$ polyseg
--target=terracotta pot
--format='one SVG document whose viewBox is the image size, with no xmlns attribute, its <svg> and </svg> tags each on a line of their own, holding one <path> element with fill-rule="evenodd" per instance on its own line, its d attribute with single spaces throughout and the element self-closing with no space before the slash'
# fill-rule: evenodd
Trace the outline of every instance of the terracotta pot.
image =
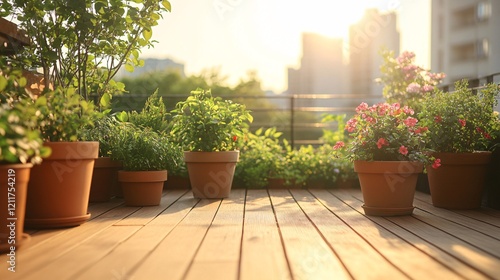
<svg viewBox="0 0 500 280">
<path fill-rule="evenodd" d="M 431 196 L 433 205 L 437 207 L 452 209 L 473 209 L 481 207 L 483 190 L 488 169 L 488 165 L 491 159 L 491 152 L 477 152 L 473 153 L 437 153 L 432 155 L 441 160 L 441 166 L 436 169 L 429 166 L 427 168 Z"/>
<path fill-rule="evenodd" d="M 489 165 L 488 174 L 485 187 L 486 189 L 487 206 L 496 209 L 500 209 L 500 149 L 496 149 L 496 150 L 492 152 L 492 157 L 491 162 Z"/>
<path fill-rule="evenodd" d="M 194 197 L 199 198 L 226 198 L 230 193 L 236 165 L 239 158 L 239 151 L 225 151 L 223 152 L 184 152 L 184 160 L 187 166 L 192 189 Z"/>
<path fill-rule="evenodd" d="M 120 182 L 126 206 L 152 206 L 159 205 L 161 200 L 164 182 L 167 180 L 167 170 L 157 171 L 126 171 L 120 170 L 118 173 L 118 181 Z"/>
<path fill-rule="evenodd" d="M 98 155 L 99 142 L 48 142 L 44 144 L 52 149 L 51 155 L 43 160 L 42 164 L 34 166 L 31 171 L 31 179 L 29 182 L 26 212 L 26 226 L 34 228 L 47 228 L 76 226 L 82 224 L 90 218 L 90 213 L 87 212 L 94 162 Z"/>
<path fill-rule="evenodd" d="M 118 172 L 122 165 L 119 161 L 114 161 L 109 157 L 100 157 L 95 160 L 90 192 L 89 202 L 104 202 L 109 201 L 112 196 L 117 195 L 117 190 L 119 187 L 117 176 Z"/>
<path fill-rule="evenodd" d="M 354 161 L 354 170 L 357 172 L 363 196 L 364 202 L 363 208 L 366 215 L 385 216 L 408 215 L 413 214 L 413 202 L 418 175 L 423 171 L 423 164 L 419 162 L 397 161 Z"/>
<path fill-rule="evenodd" d="M 33 165 L 31 164 L 0 164 L 0 222 L 0 252 L 11 252 L 13 248 L 17 249 L 28 241 L 30 236 L 23 232 L 25 218 L 25 214 L 27 191 L 28 182 L 30 177 L 30 171 Z"/>
</svg>

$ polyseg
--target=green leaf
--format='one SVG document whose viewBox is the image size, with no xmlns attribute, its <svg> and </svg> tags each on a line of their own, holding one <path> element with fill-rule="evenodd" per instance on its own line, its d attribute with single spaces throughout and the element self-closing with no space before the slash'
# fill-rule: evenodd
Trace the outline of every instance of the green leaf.
<svg viewBox="0 0 500 280">
<path fill-rule="evenodd" d="M 148 29 L 144 29 L 142 33 L 143 36 L 146 41 L 149 41 L 151 39 L 152 35 L 152 30 Z"/>
<path fill-rule="evenodd" d="M 162 3 L 163 7 L 168 11 L 171 12 L 171 3 L 169 1 L 165 0 L 163 0 Z"/>
<path fill-rule="evenodd" d="M 130 72 L 134 72 L 134 66 L 129 64 L 125 64 L 125 67 L 126 71 Z"/>
<path fill-rule="evenodd" d="M 6 78 L 4 76 L 0 75 L 0 92 L 4 90 L 7 86 L 8 83 Z"/>
</svg>

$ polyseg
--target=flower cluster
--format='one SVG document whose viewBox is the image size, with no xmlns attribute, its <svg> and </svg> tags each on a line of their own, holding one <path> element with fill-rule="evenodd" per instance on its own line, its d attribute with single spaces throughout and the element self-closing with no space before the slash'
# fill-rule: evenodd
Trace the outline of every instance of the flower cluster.
<svg viewBox="0 0 500 280">
<path fill-rule="evenodd" d="M 422 112 L 418 115 L 424 125 L 428 126 L 430 131 L 429 135 L 428 148 L 438 152 L 472 152 L 478 150 L 485 150 L 493 139 L 499 124 L 498 116 L 493 110 L 497 103 L 496 98 L 499 91 L 498 85 L 492 83 L 476 93 L 468 87 L 468 84 L 466 80 L 455 83 L 455 91 L 451 92 L 436 91 L 434 94 L 426 97 L 422 104 Z"/>
<path fill-rule="evenodd" d="M 425 140 L 429 132 L 426 126 L 420 126 L 418 119 L 414 117 L 414 110 L 406 106 L 401 107 L 399 103 L 390 104 L 388 103 L 381 103 L 369 106 L 365 103 L 361 103 L 356 109 L 356 115 L 347 122 L 346 129 L 352 139 L 347 147 L 350 158 L 354 160 L 400 161 L 418 161 L 426 163 L 431 163 L 434 159 L 430 157 L 425 148 Z M 346 146 L 344 142 L 338 142 L 333 148 L 338 150 Z M 439 161 L 433 161 L 434 168 L 439 166 Z"/>
<path fill-rule="evenodd" d="M 440 84 L 445 77 L 445 73 L 432 73 L 415 64 L 415 54 L 411 52 L 405 51 L 398 57 L 394 58 L 394 53 L 386 50 L 381 53 L 384 60 L 381 70 L 382 76 L 376 81 L 384 85 L 383 94 L 387 101 L 392 103 L 397 102 L 411 107 L 417 111 L 420 109 L 420 103 L 426 93 L 433 92 L 437 85 Z"/>
</svg>

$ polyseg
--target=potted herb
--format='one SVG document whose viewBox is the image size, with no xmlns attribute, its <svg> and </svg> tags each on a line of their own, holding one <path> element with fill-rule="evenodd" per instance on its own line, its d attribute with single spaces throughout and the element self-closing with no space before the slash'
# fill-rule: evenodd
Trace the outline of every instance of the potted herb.
<svg viewBox="0 0 500 280">
<path fill-rule="evenodd" d="M 487 151 L 487 146 L 493 136 L 493 131 L 497 122 L 497 117 L 493 110 L 496 104 L 496 98 L 499 89 L 497 85 L 493 83 L 486 86 L 475 93 L 468 85 L 466 80 L 455 83 L 455 89 L 452 93 L 439 90 L 424 99 L 422 111 L 419 116 L 423 124 L 429 128 L 429 139 L 427 147 L 435 152 L 434 156 L 441 159 L 441 167 L 436 170 L 428 168 L 429 183 L 433 205 L 438 207 L 460 209 L 466 209 L 477 208 L 481 206 L 483 186 L 488 165 L 491 159 L 491 151 Z"/>
<path fill-rule="evenodd" d="M 187 166 L 192 189 L 195 197 L 206 198 L 214 198 L 227 197 L 230 192 L 236 166 L 239 156 L 238 144 L 248 126 L 253 119 L 250 113 L 243 105 L 217 97 L 212 96 L 211 91 L 197 88 L 185 100 L 178 103 L 173 111 L 172 128 L 171 133 L 184 148 L 184 160 Z"/>
<path fill-rule="evenodd" d="M 111 150 L 111 159 L 122 162 L 123 170 L 118 171 L 118 179 L 121 185 L 126 205 L 131 206 L 145 206 L 158 205 L 160 202 L 164 183 L 167 179 L 167 170 L 172 166 L 176 164 L 175 145 L 166 135 L 159 134 L 150 128 L 146 128 L 138 127 L 131 123 L 123 122 L 121 125 L 116 127 L 116 141 Z"/>
<path fill-rule="evenodd" d="M 87 212 L 92 175 L 95 160 L 98 156 L 99 141 L 80 141 L 83 128 L 92 124 L 99 114 L 95 109 L 93 104 L 84 100 L 73 88 L 58 88 L 53 91 L 46 92 L 36 99 L 36 103 L 40 105 L 38 117 L 40 131 L 45 145 L 51 148 L 52 152 L 40 165 L 34 166 L 31 172 L 32 179 L 29 184 L 26 215 L 26 226 L 31 227 L 45 228 L 52 227 L 62 227 L 79 225 L 90 218 L 90 213 Z"/>
<path fill-rule="evenodd" d="M 20 76 L 21 71 L 17 71 L 5 64 L 5 60 L 1 58 L 0 63 L 0 108 L 0 181 L 2 185 L 0 189 L 0 225 L 0 252 L 9 252 L 14 251 L 25 243 L 29 239 L 29 235 L 23 232 L 25 217 L 27 190 L 31 169 L 34 164 L 40 164 L 43 158 L 50 155 L 50 148 L 44 147 L 40 133 L 36 130 L 37 126 L 36 114 L 38 109 L 35 103 L 15 100 L 10 98 L 24 92 L 24 81 Z"/>
<path fill-rule="evenodd" d="M 111 151 L 116 141 L 115 127 L 119 124 L 119 122 L 114 115 L 105 115 L 96 120 L 93 126 L 89 126 L 84 129 L 81 138 L 86 141 L 97 141 L 99 144 L 99 148 L 98 157 L 95 161 L 92 177 L 90 193 L 89 198 L 89 202 L 102 202 L 109 201 L 114 196 L 120 196 L 119 186 L 117 177 L 118 171 L 122 166 L 121 162 L 117 161 L 111 159 Z"/>
<path fill-rule="evenodd" d="M 358 174 L 364 201 L 363 209 L 367 215 L 407 215 L 413 212 L 413 200 L 418 176 L 423 170 L 424 164 L 431 163 L 433 158 L 428 155 L 425 147 L 428 128 L 420 125 L 418 120 L 414 116 L 414 111 L 406 106 L 402 107 L 398 104 L 381 103 L 370 106 L 362 102 L 356 109 L 356 115 L 347 122 L 346 129 L 351 137 L 347 151 L 350 159 L 354 161 L 354 170 Z M 345 143 L 340 141 L 333 147 L 337 150 L 344 147 Z M 438 161 L 434 161 L 433 166 L 438 168 Z"/>
</svg>

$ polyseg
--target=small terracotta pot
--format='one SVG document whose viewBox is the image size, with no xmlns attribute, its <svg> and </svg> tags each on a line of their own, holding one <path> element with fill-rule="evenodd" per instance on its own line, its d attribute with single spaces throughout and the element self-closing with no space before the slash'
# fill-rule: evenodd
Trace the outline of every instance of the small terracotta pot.
<svg viewBox="0 0 500 280">
<path fill-rule="evenodd" d="M 118 178 L 117 177 L 118 171 L 122 166 L 121 162 L 117 161 L 113 161 L 110 157 L 100 157 L 95 160 L 90 193 L 89 202 L 104 202 L 109 201 L 112 196 L 117 194 L 116 188 L 119 188 Z"/>
<path fill-rule="evenodd" d="M 408 215 L 413 214 L 413 202 L 418 175 L 423 171 L 423 164 L 419 162 L 397 161 L 354 161 L 354 169 L 358 174 L 359 179 L 364 201 L 363 209 L 367 215 L 385 216 Z"/>
<path fill-rule="evenodd" d="M 231 190 L 232 183 L 234 176 L 235 168 L 239 158 L 239 151 L 225 151 L 223 152 L 184 152 L 184 159 L 187 166 L 192 189 L 194 197 L 199 198 L 223 198 L 228 197 Z"/>
<path fill-rule="evenodd" d="M 31 171 L 31 178 L 29 182 L 28 191 L 25 223 L 27 227 L 36 228 L 47 228 L 76 226 L 82 224 L 90 218 L 90 213 L 87 212 L 94 162 L 98 155 L 99 142 L 48 142 L 43 144 L 53 150 L 49 157 L 44 159 L 42 163 L 33 167 Z"/>
<path fill-rule="evenodd" d="M 476 152 L 472 153 L 436 153 L 432 155 L 441 160 L 441 166 L 436 169 L 429 166 L 427 168 L 431 196 L 433 205 L 437 207 L 451 209 L 473 209 L 481 207 L 482 199 L 482 195 L 488 170 L 488 165 L 491 159 L 491 152 Z"/>
<path fill-rule="evenodd" d="M 167 180 L 167 170 L 157 171 L 126 171 L 120 170 L 118 173 L 118 179 L 122 189 L 126 206 L 152 206 L 159 205 L 161 200 L 164 182 Z"/>
<path fill-rule="evenodd" d="M 16 249 L 23 245 L 29 240 L 30 236 L 24 233 L 23 230 L 25 219 L 25 214 L 27 191 L 28 182 L 30 177 L 30 171 L 33 165 L 31 164 L 1 164 L 0 169 L 0 197 L 0 252 L 10 252 L 12 246 Z"/>
</svg>

